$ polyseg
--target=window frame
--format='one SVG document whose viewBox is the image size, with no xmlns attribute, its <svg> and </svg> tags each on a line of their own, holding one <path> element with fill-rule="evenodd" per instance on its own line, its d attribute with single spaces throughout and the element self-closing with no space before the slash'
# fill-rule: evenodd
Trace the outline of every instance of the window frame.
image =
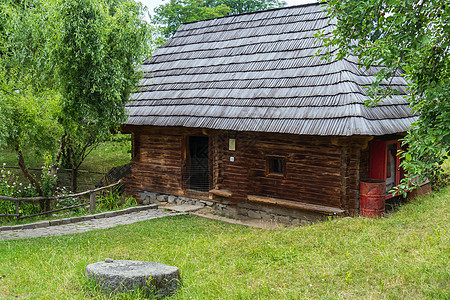
<svg viewBox="0 0 450 300">
<path fill-rule="evenodd" d="M 286 176 L 286 157 L 280 156 L 271 155 L 265 157 L 265 171 L 266 177 L 272 177 L 285 178 Z M 271 172 L 271 161 L 275 161 L 273 160 L 277 160 L 281 162 L 281 164 L 279 164 L 282 168 L 281 172 Z"/>
</svg>

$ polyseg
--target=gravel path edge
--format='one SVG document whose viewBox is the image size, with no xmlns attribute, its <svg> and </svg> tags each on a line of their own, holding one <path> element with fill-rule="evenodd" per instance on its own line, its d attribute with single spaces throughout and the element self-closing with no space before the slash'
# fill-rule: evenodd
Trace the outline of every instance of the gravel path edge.
<svg viewBox="0 0 450 300">
<path fill-rule="evenodd" d="M 151 204 L 149 205 L 137 206 L 115 211 L 111 211 L 95 214 L 75 217 L 43 221 L 25 224 L 9 226 L 1 226 L 0 231 L 21 230 L 33 229 L 46 227 L 53 226 L 57 226 L 66 224 L 82 222 L 94 219 L 98 219 L 114 217 L 121 215 L 153 209 L 158 209 L 158 204 Z"/>
</svg>

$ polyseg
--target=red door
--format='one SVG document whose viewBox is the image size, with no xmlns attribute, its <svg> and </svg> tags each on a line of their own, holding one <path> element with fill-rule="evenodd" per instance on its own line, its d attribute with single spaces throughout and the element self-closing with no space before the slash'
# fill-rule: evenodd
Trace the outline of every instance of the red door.
<svg viewBox="0 0 450 300">
<path fill-rule="evenodd" d="M 374 140 L 370 142 L 369 172 L 369 178 L 382 180 L 386 182 L 386 199 L 390 198 L 394 196 L 390 191 L 399 184 L 401 179 L 400 164 L 400 157 L 396 154 L 401 148 L 401 143 L 397 140 L 386 141 Z"/>
</svg>

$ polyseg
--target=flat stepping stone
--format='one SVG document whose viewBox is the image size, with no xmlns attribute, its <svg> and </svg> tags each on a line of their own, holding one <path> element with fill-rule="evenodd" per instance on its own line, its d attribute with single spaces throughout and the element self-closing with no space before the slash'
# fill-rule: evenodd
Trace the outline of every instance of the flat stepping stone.
<svg viewBox="0 0 450 300">
<path fill-rule="evenodd" d="M 86 268 L 86 275 L 97 284 L 104 291 L 110 293 L 131 293 L 137 289 L 141 289 L 147 296 L 154 295 L 160 298 L 173 294 L 180 283 L 179 269 L 176 267 L 154 262 L 125 260 L 118 260 L 106 259 L 105 261 L 89 264 Z"/>
<path fill-rule="evenodd" d="M 167 206 L 166 205 L 165 209 L 172 211 L 184 213 L 189 212 L 195 211 L 199 210 L 203 208 L 203 206 L 192 205 L 184 204 L 185 205 Z"/>
</svg>

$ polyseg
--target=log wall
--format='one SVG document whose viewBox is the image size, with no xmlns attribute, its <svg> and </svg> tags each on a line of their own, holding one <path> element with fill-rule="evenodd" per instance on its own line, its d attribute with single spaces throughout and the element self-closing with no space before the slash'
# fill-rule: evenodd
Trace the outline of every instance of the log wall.
<svg viewBox="0 0 450 300">
<path fill-rule="evenodd" d="M 265 196 L 336 207 L 340 206 L 340 194 L 341 180 L 340 176 L 341 156 L 339 147 L 330 145 L 329 138 L 276 135 L 259 135 L 253 136 L 249 134 L 247 147 L 243 147 L 240 154 L 248 164 L 248 193 L 252 195 Z M 275 175 L 267 174 L 267 159 L 272 157 L 282 158 L 285 162 L 285 170 L 284 175 Z"/>
<path fill-rule="evenodd" d="M 230 132 L 183 128 L 156 128 L 134 127 L 126 129 L 133 133 L 133 160 L 132 175 L 126 178 L 127 192 L 136 195 L 138 190 L 145 190 L 181 196 L 195 196 L 199 198 L 207 198 L 208 194 L 189 191 L 183 185 L 183 167 L 186 157 L 186 140 L 189 135 L 208 135 L 210 139 L 210 155 L 211 189 L 228 190 L 232 191 L 231 204 L 246 202 L 248 195 L 264 196 L 345 209 L 352 214 L 357 213 L 359 198 L 359 179 L 368 176 L 368 153 L 364 139 L 340 138 L 312 136 L 302 136 L 279 134 Z M 285 159 L 285 175 L 267 174 L 267 160 L 270 156 Z M 236 138 L 236 150 L 229 150 L 229 138 Z"/>
<path fill-rule="evenodd" d="M 134 131 L 133 134 L 133 143 L 132 173 L 125 178 L 127 193 L 137 196 L 137 191 L 142 190 L 153 191 L 163 193 L 176 194 L 182 191 L 182 182 L 181 177 L 182 171 L 182 152 L 183 136 L 176 132 L 168 132 L 163 135 L 157 132 Z"/>
</svg>

